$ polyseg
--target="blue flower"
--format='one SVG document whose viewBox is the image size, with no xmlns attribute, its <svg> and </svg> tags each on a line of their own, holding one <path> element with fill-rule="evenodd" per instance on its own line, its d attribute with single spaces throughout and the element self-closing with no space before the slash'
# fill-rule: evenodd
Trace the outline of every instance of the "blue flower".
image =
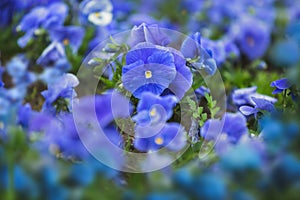
<svg viewBox="0 0 300 200">
<path fill-rule="evenodd" d="M 260 155 L 258 151 L 250 145 L 241 143 L 235 146 L 233 146 L 226 152 L 221 156 L 221 161 L 220 163 L 222 167 L 226 170 L 236 172 L 245 172 L 248 170 L 255 170 L 259 169 L 262 163 L 262 160 Z"/>
<path fill-rule="evenodd" d="M 253 105 L 254 106 L 247 106 L 249 105 L 242 106 L 238 109 L 242 112 L 241 113 L 247 116 L 254 114 L 255 118 L 256 117 L 258 113 L 262 111 L 273 112 L 275 109 L 274 104 L 277 100 L 273 98 L 265 96 L 253 96 L 251 97 Z"/>
<path fill-rule="evenodd" d="M 291 84 L 287 78 L 283 78 L 272 82 L 270 86 L 273 87 L 275 87 L 275 90 L 271 93 L 273 94 L 277 94 L 282 92 L 287 89 L 291 87 L 292 84 Z"/>
<path fill-rule="evenodd" d="M 280 67 L 289 67 L 293 66 L 299 62 L 300 58 L 300 50 L 299 45 L 292 40 L 287 40 L 289 39 L 285 40 L 278 41 L 274 44 L 272 45 L 271 50 L 269 56 L 270 59 L 273 64 Z"/>
<path fill-rule="evenodd" d="M 175 61 L 172 53 L 168 49 L 155 47 L 155 46 L 146 45 L 144 46 L 138 46 L 139 48 L 134 49 L 128 52 L 126 56 L 126 65 L 122 69 L 122 81 L 125 88 L 131 92 L 132 92 L 135 97 L 141 98 L 142 93 L 147 91 L 157 95 L 160 95 L 170 84 L 174 79 L 176 75 Z"/>
<path fill-rule="evenodd" d="M 155 45 L 165 46 L 169 44 L 170 40 L 166 34 L 155 24 L 151 25 L 147 25 L 144 23 L 142 23 L 142 24 L 138 26 L 134 26 L 132 30 L 131 31 L 130 39 L 128 43 L 131 45 L 129 46 L 134 46 L 140 43 L 144 42 L 151 43 Z"/>
<path fill-rule="evenodd" d="M 169 119 L 170 119 L 173 114 L 173 108 L 176 104 L 178 101 L 176 97 L 172 95 L 169 95 L 161 97 L 148 92 L 143 92 L 142 95 L 137 107 L 137 115 L 134 116 L 133 119 L 137 124 L 141 126 L 146 125 L 152 125 L 150 126 L 156 125 L 160 123 L 164 123 Z"/>
<path fill-rule="evenodd" d="M 113 15 L 112 12 L 113 7 L 112 6 L 111 2 L 108 0 L 84 0 L 84 1 L 80 3 L 81 19 L 84 24 L 87 20 L 88 21 L 95 25 L 100 26 L 105 26 L 111 23 Z"/>
<path fill-rule="evenodd" d="M 217 199 L 226 199 L 227 194 L 225 182 L 223 178 L 220 175 L 209 172 L 210 173 L 205 173 L 195 179 L 193 186 L 194 186 L 193 190 L 196 195 L 198 199 L 212 200 Z"/>
<path fill-rule="evenodd" d="M 43 66 L 49 66 L 53 65 L 56 61 L 67 58 L 66 57 L 65 50 L 63 44 L 58 42 L 52 42 L 42 53 L 42 55 L 37 59 L 37 63 Z"/>
<path fill-rule="evenodd" d="M 271 177 L 274 182 L 275 185 L 279 188 L 289 188 L 291 185 L 299 183 L 300 177 L 300 162 L 298 158 L 291 154 L 283 154 L 281 158 L 279 159 L 277 164 L 275 166 L 272 171 Z"/>
<path fill-rule="evenodd" d="M 205 38 L 202 38 L 201 43 L 201 45 L 216 62 L 219 65 L 223 63 L 225 61 L 226 57 L 225 46 L 223 41 L 222 40 L 218 40 L 216 41 Z"/>
<path fill-rule="evenodd" d="M 58 42 L 63 44 L 64 45 L 70 45 L 73 51 L 73 53 L 76 53 L 82 42 L 84 35 L 85 30 L 81 27 L 75 26 L 63 26 L 65 27 L 60 27 L 54 28 L 50 30 L 50 37 L 52 42 Z"/>
<path fill-rule="evenodd" d="M 157 150 L 163 147 L 164 147 L 172 151 L 178 151 L 182 149 L 186 144 L 186 135 L 184 129 L 180 124 L 174 123 L 167 123 L 162 127 L 164 128 L 159 128 L 159 130 L 155 127 L 150 127 L 146 129 L 145 128 L 141 126 L 137 126 L 136 129 L 135 134 L 134 147 L 140 151 L 145 151 L 143 152 Z"/>
<path fill-rule="evenodd" d="M 289 37 L 291 37 L 299 46 L 300 44 L 300 21 L 299 19 L 297 20 L 296 21 L 289 24 L 286 31 Z"/>
<path fill-rule="evenodd" d="M 214 140 L 214 141 L 218 139 L 218 137 L 225 137 L 228 142 L 233 143 L 237 143 L 242 136 L 248 134 L 248 130 L 247 126 L 246 119 L 241 113 L 225 113 L 225 114 L 222 119 L 223 120 L 214 119 L 210 119 L 206 121 L 204 125 L 201 129 L 200 132 L 201 132 L 201 136 L 206 140 L 211 141 L 209 140 Z"/>
<path fill-rule="evenodd" d="M 257 87 L 255 86 L 252 87 L 239 89 L 234 90 L 232 93 L 232 100 L 235 105 L 239 106 L 249 104 L 251 104 L 251 96 L 255 94 L 256 94 Z"/>
<path fill-rule="evenodd" d="M 25 35 L 18 39 L 18 45 L 21 47 L 25 47 L 28 43 L 36 34 L 40 34 L 40 29 L 46 29 L 48 30 L 55 27 L 63 25 L 65 19 L 68 13 L 68 7 L 63 3 L 59 2 L 51 4 L 49 7 L 37 7 L 35 8 L 29 13 L 23 17 L 20 23 L 17 27 L 17 30 L 25 32 Z"/>
<path fill-rule="evenodd" d="M 45 99 L 45 101 L 43 107 L 44 110 L 48 110 L 53 113 L 54 109 L 52 104 L 59 98 L 69 99 L 72 100 L 76 95 L 76 93 L 73 88 L 77 86 L 79 83 L 77 77 L 72 74 L 65 74 L 59 79 L 58 79 L 56 83 L 49 85 L 48 86 L 48 90 L 42 92 L 42 94 Z M 70 105 L 68 109 L 71 109 Z"/>
<path fill-rule="evenodd" d="M 28 65 L 28 61 L 25 57 L 24 55 L 18 55 L 20 56 L 15 56 L 7 65 L 7 71 L 11 77 L 12 76 L 15 79 L 19 79 L 24 76 L 27 70 Z"/>
<path fill-rule="evenodd" d="M 23 54 L 22 54 L 15 56 L 7 65 L 7 70 L 8 74 L 14 79 L 12 79 L 14 84 L 20 86 L 26 86 L 32 83 L 36 80 L 36 77 L 34 73 L 30 72 L 27 70 L 29 61 Z"/>
<path fill-rule="evenodd" d="M 240 48 L 243 53 L 251 60 L 253 60 L 262 57 L 265 53 L 269 45 L 270 41 L 270 32 L 266 26 L 264 24 L 257 20 L 252 18 L 249 18 L 245 20 L 241 20 L 240 25 L 240 30 L 237 37 L 237 41 Z"/>
<path fill-rule="evenodd" d="M 1 18 L 0 23 L 0 27 L 5 27 L 9 25 L 12 21 L 14 12 L 16 9 L 15 10 L 16 4 L 17 2 L 14 0 L 2 0 L 0 4 L 0 11 L 1 9 L 0 18 Z"/>
<path fill-rule="evenodd" d="M 212 75 L 214 74 L 217 68 L 216 60 L 206 55 L 205 54 L 201 48 L 201 37 L 199 32 L 197 32 L 190 37 L 192 38 L 189 38 L 185 39 L 181 46 L 180 50 L 184 56 L 188 61 L 192 61 L 190 63 L 195 69 L 200 70 L 204 69 L 205 70 L 207 74 Z"/>
</svg>

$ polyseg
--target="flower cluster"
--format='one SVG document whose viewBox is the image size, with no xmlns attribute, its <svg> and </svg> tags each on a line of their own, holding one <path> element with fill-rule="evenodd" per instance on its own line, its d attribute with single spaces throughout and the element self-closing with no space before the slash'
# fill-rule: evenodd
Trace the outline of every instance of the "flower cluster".
<svg viewBox="0 0 300 200">
<path fill-rule="evenodd" d="M 300 2 L 291 0 L 278 1 L 272 0 L 233 0 L 229 2 L 222 0 L 177 0 L 173 1 L 143 0 L 124 1 L 120 0 L 30 0 L 26 1 L 2 0 L 0 6 L 0 190 L 3 199 L 131 199 L 297 199 L 300 182 L 300 159 L 298 153 L 300 149 L 299 105 L 300 85 Z"/>
</svg>

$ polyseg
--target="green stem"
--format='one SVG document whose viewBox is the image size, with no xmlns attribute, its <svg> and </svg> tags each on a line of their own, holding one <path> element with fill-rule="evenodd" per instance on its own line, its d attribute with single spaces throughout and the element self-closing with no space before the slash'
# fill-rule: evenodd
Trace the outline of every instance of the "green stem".
<svg viewBox="0 0 300 200">
<path fill-rule="evenodd" d="M 283 111 L 285 111 L 286 103 L 287 90 L 284 90 L 283 95 Z"/>
<path fill-rule="evenodd" d="M 13 200 L 15 199 L 14 186 L 15 185 L 14 182 L 14 161 L 12 156 L 10 155 L 8 159 L 8 173 L 9 177 L 8 181 L 7 198 L 7 200 Z"/>
</svg>

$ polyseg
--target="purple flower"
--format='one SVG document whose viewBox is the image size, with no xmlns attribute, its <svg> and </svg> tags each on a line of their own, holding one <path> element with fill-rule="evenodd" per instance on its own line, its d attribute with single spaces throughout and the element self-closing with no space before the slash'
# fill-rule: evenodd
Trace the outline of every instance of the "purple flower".
<svg viewBox="0 0 300 200">
<path fill-rule="evenodd" d="M 140 151 L 150 151 L 157 150 L 163 147 L 165 147 L 170 150 L 173 151 L 178 151 L 182 149 L 186 144 L 186 137 L 184 129 L 180 124 L 174 123 L 167 123 L 163 128 L 158 131 L 155 127 L 150 127 L 146 129 L 143 127 L 138 126 L 137 125 L 135 134 L 134 147 Z M 153 132 L 156 133 L 153 137 Z"/>
<path fill-rule="evenodd" d="M 73 53 L 76 53 L 82 42 L 84 35 L 85 30 L 81 27 L 75 26 L 63 26 L 65 27 L 60 27 L 54 28 L 50 30 L 50 37 L 52 42 L 58 42 L 63 44 L 64 45 L 70 45 L 73 51 Z"/>
<path fill-rule="evenodd" d="M 242 106 L 238 109 L 242 112 L 241 113 L 247 116 L 254 114 L 255 117 L 258 115 L 256 114 L 262 111 L 273 112 L 275 109 L 274 104 L 277 100 L 273 98 L 265 96 L 257 96 L 259 97 L 252 96 L 251 98 L 253 105 L 254 106 L 247 106 L 249 105 Z"/>
<path fill-rule="evenodd" d="M 95 25 L 100 26 L 105 26 L 109 24 L 112 20 L 113 15 L 112 14 L 112 10 L 113 8 L 111 2 L 108 0 L 84 0 L 84 1 L 80 3 L 81 19 L 82 23 L 86 23 L 88 21 Z"/>
<path fill-rule="evenodd" d="M 237 37 L 237 41 L 242 52 L 251 60 L 253 60 L 262 57 L 265 53 L 269 45 L 270 41 L 270 32 L 266 26 L 262 23 L 259 21 L 255 19 L 250 18 L 245 20 L 241 20 L 240 25 L 240 30 Z"/>
<path fill-rule="evenodd" d="M 225 114 L 222 119 L 223 120 L 214 119 L 210 119 L 206 121 L 204 125 L 201 129 L 201 136 L 205 138 L 204 139 L 209 141 L 212 140 L 217 140 L 219 136 L 224 137 L 225 137 L 228 142 L 236 144 L 242 136 L 248 134 L 248 130 L 247 126 L 246 119 L 241 113 L 225 113 Z M 223 124 L 224 122 L 223 127 L 222 126 L 222 122 Z"/>
<path fill-rule="evenodd" d="M 179 100 L 174 96 L 173 95 L 169 95 L 161 97 L 148 92 L 143 92 L 142 95 L 137 107 L 137 115 L 134 116 L 133 119 L 139 126 L 149 125 L 151 126 L 156 125 L 160 123 L 165 123 L 173 114 L 173 108 Z"/>
<path fill-rule="evenodd" d="M 283 78 L 272 82 L 270 86 L 273 87 L 275 87 L 275 90 L 271 93 L 273 94 L 277 94 L 282 92 L 287 89 L 291 87 L 292 84 L 291 84 L 287 78 Z"/>
<path fill-rule="evenodd" d="M 155 45 L 165 46 L 169 44 L 170 41 L 167 35 L 164 33 L 162 31 L 156 24 L 151 25 L 147 25 L 144 23 L 138 26 L 134 26 L 132 30 L 131 29 L 131 34 L 129 43 L 132 47 L 140 43 L 145 42 L 151 43 Z"/>
<path fill-rule="evenodd" d="M 176 75 L 175 61 L 172 53 L 165 48 L 159 48 L 148 44 L 144 46 L 137 46 L 141 48 L 134 49 L 128 52 L 126 56 L 126 65 L 122 69 L 122 81 L 125 88 L 131 92 L 132 92 L 135 97 L 141 98 L 142 93 L 147 91 L 157 95 L 160 95 L 170 84 L 174 79 Z"/>
</svg>

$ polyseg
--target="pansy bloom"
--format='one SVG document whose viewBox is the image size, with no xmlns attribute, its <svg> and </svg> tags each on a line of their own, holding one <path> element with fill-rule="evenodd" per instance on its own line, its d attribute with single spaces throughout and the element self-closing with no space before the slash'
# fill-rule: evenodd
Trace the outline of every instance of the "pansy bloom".
<svg viewBox="0 0 300 200">
<path fill-rule="evenodd" d="M 201 37 L 199 32 L 194 33 L 190 38 L 186 38 L 182 44 L 180 51 L 181 51 L 184 56 L 188 61 L 193 61 L 189 63 L 193 68 L 197 70 L 202 70 L 203 68 L 207 74 L 212 75 L 214 74 L 217 68 L 217 65 L 215 59 L 208 55 L 205 57 L 203 50 L 201 50 Z"/>
<path fill-rule="evenodd" d="M 264 111 L 271 112 L 275 110 L 274 104 L 277 100 L 271 97 L 268 97 L 263 95 L 261 96 L 252 96 L 251 98 L 253 106 L 245 105 L 240 107 L 239 109 L 241 112 L 243 114 L 247 116 L 254 114 L 255 118 L 259 112 Z"/>
<path fill-rule="evenodd" d="M 84 36 L 84 32 L 85 32 L 83 28 L 78 26 L 63 26 L 65 27 L 61 27 L 53 28 L 50 32 L 50 37 L 52 42 L 58 42 L 63 44 L 64 45 L 70 45 L 73 51 L 73 53 L 76 53 L 82 42 Z"/>
<path fill-rule="evenodd" d="M 144 92 L 142 95 L 137 107 L 137 115 L 134 116 L 133 119 L 138 125 L 156 125 L 160 123 L 165 123 L 172 116 L 173 112 L 173 108 L 176 104 L 178 100 L 175 96 L 171 95 L 169 95 L 161 97 L 148 92 Z"/>
<path fill-rule="evenodd" d="M 24 16 L 17 28 L 18 31 L 24 31 L 25 35 L 18 40 L 18 45 L 21 47 L 25 47 L 30 40 L 36 35 L 40 33 L 40 29 L 45 29 L 49 30 L 49 29 L 63 25 L 64 21 L 67 16 L 68 12 L 68 7 L 63 3 L 59 2 L 51 4 L 49 7 L 38 7 L 34 8 L 31 12 Z"/>
<path fill-rule="evenodd" d="M 225 113 L 225 114 L 222 119 L 223 120 L 215 119 L 210 119 L 206 121 L 204 125 L 201 129 L 201 136 L 205 139 L 209 141 L 212 140 L 216 140 L 220 136 L 225 136 L 230 143 L 237 143 L 240 138 L 244 135 L 248 133 L 247 125 L 246 122 L 246 118 L 240 113 Z"/>
<path fill-rule="evenodd" d="M 95 25 L 100 26 L 105 26 L 109 24 L 112 20 L 113 15 L 112 12 L 113 7 L 112 6 L 111 2 L 108 0 L 84 0 L 86 1 L 81 2 L 80 6 L 81 16 L 82 21 L 88 21 Z"/>
<path fill-rule="evenodd" d="M 270 31 L 266 25 L 256 19 L 248 18 L 244 20 L 241 20 L 240 25 L 240 29 L 237 37 L 237 41 L 241 51 L 251 60 L 253 60 L 263 56 L 267 49 L 269 45 L 270 41 Z"/>
<path fill-rule="evenodd" d="M 291 84 L 287 78 L 283 78 L 272 82 L 270 86 L 273 87 L 275 87 L 275 90 L 271 93 L 273 94 L 277 94 L 282 92 L 287 89 L 291 87 L 292 84 Z"/>
<path fill-rule="evenodd" d="M 169 45 L 170 40 L 166 34 L 162 32 L 162 30 L 155 24 L 151 25 L 147 25 L 144 23 L 142 23 L 142 24 L 138 26 L 134 26 L 132 30 L 131 31 L 131 35 L 129 43 L 132 46 L 134 46 L 138 44 L 139 43 L 146 42 L 151 43 L 155 45 L 166 46 L 168 43 Z"/>
<path fill-rule="evenodd" d="M 144 127 L 138 126 L 137 126 L 135 135 L 134 146 L 137 149 L 141 151 L 154 151 L 164 147 L 172 151 L 178 151 L 182 149 L 186 144 L 186 135 L 184 129 L 180 124 L 174 123 L 167 123 L 166 125 L 157 132 L 157 129 L 154 127 L 150 127 L 146 129 Z M 153 135 L 153 132 L 155 132 L 158 134 Z"/>
<path fill-rule="evenodd" d="M 191 87 L 192 75 L 191 73 L 185 64 L 184 58 L 175 50 L 168 48 L 157 46 L 147 43 L 141 43 L 134 48 L 126 54 L 126 65 L 122 69 L 122 81 L 125 88 L 131 92 L 132 92 L 135 97 L 140 98 L 143 92 L 152 92 L 153 94 L 160 95 L 165 89 L 169 88 L 178 98 L 182 98 L 185 92 Z"/>
<path fill-rule="evenodd" d="M 76 96 L 76 92 L 74 91 L 74 87 L 76 87 L 79 83 L 77 77 L 72 74 L 67 73 L 62 76 L 54 83 L 50 85 L 48 85 L 48 90 L 42 92 L 42 94 L 45 99 L 45 101 L 43 106 L 43 110 L 51 111 L 49 112 L 51 113 L 55 112 L 55 111 L 52 104 L 57 100 L 60 98 L 73 100 L 71 99 Z M 69 108 L 70 110 L 71 106 L 71 104 L 70 103 Z"/>
</svg>

